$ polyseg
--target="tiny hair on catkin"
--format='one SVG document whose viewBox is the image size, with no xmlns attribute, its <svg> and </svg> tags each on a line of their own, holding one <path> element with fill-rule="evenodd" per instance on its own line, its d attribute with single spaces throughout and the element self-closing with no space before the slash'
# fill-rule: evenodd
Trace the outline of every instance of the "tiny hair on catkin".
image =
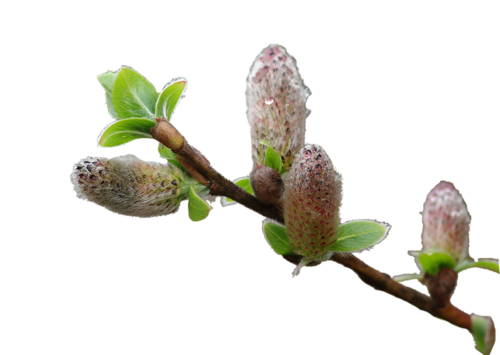
<svg viewBox="0 0 500 355">
<path fill-rule="evenodd" d="M 127 155 L 110 159 L 104 158 L 88 157 L 75 164 L 71 179 L 78 197 L 93 202 L 114 212 L 129 216 L 148 217 L 167 215 L 176 212 L 181 201 L 187 197 L 187 192 L 181 187 L 193 179 L 180 169 L 170 163 L 164 164 L 143 161 L 133 155 Z"/>
</svg>

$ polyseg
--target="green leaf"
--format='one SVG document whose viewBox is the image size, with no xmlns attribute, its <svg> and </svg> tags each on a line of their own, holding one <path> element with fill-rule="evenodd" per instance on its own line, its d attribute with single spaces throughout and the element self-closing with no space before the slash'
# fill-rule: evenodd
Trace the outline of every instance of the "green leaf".
<svg viewBox="0 0 500 355">
<path fill-rule="evenodd" d="M 147 79 L 131 68 L 127 67 L 122 67 L 117 74 L 113 85 L 112 96 L 113 105 L 119 118 L 122 119 L 134 117 L 142 117 L 155 119 L 155 106 L 158 98 L 158 94 L 153 86 Z"/>
<path fill-rule="evenodd" d="M 268 146 L 266 151 L 265 160 L 265 165 L 271 168 L 276 170 L 280 173 L 282 172 L 283 166 L 283 162 L 279 153 L 274 150 L 273 148 Z"/>
<path fill-rule="evenodd" d="M 248 177 L 244 177 L 246 178 L 240 178 L 233 182 L 238 186 L 242 188 L 249 193 L 253 195 L 254 193 Z M 227 202 L 235 202 L 235 201 L 229 198 L 227 198 Z"/>
<path fill-rule="evenodd" d="M 167 159 L 169 163 L 176 166 L 184 171 L 186 171 L 185 169 L 179 161 L 176 154 L 172 152 L 172 150 L 160 143 L 159 142 L 158 151 L 162 157 Z"/>
<path fill-rule="evenodd" d="M 481 353 L 485 355 L 489 355 L 491 352 L 494 345 L 496 336 L 494 324 L 492 318 L 488 316 L 480 316 L 472 313 L 471 318 L 472 327 L 471 332 L 474 338 L 476 345 L 476 349 Z"/>
<path fill-rule="evenodd" d="M 165 117 L 169 122 L 174 110 L 186 88 L 187 80 L 183 78 L 178 78 L 173 80 L 168 84 L 165 87 L 162 92 L 159 96 L 156 104 L 156 108 L 155 112 L 157 117 Z"/>
<path fill-rule="evenodd" d="M 193 221 L 200 221 L 206 218 L 212 208 L 208 203 L 197 195 L 192 185 L 189 191 L 189 200 L 188 204 L 189 218 Z"/>
<path fill-rule="evenodd" d="M 330 246 L 330 251 L 341 252 L 354 252 L 368 249 L 384 240 L 388 234 L 391 227 L 388 223 L 369 220 L 353 220 L 345 223 L 339 226 L 337 241 Z"/>
<path fill-rule="evenodd" d="M 141 138 L 151 138 L 150 129 L 155 126 L 156 122 L 145 118 L 129 118 L 114 122 L 106 127 L 98 138 L 99 145 L 105 147 L 113 147 Z"/>
<path fill-rule="evenodd" d="M 481 258 L 476 262 L 473 260 L 467 259 L 461 262 L 455 267 L 455 271 L 458 273 L 467 269 L 472 268 L 480 268 L 492 271 L 498 273 L 499 273 L 499 260 L 497 259 L 491 259 Z"/>
<path fill-rule="evenodd" d="M 454 260 L 452 256 L 445 252 L 439 252 L 427 251 L 421 253 L 418 258 L 418 262 L 421 266 L 423 271 L 431 275 L 435 275 L 443 268 L 450 268 L 455 269 L 455 264 Z"/>
<path fill-rule="evenodd" d="M 101 87 L 104 91 L 111 95 L 113 92 L 113 86 L 115 83 L 116 75 L 119 73 L 116 71 L 107 71 L 105 72 L 97 75 L 97 81 Z"/>
<path fill-rule="evenodd" d="M 109 71 L 107 72 L 102 74 L 98 76 L 98 80 L 99 82 L 103 87 L 105 91 L 106 102 L 109 114 L 114 118 L 119 118 L 114 107 L 112 99 L 112 92 L 115 79 L 116 75 L 116 72 Z"/>
<path fill-rule="evenodd" d="M 262 229 L 266 239 L 269 244 L 276 253 L 280 255 L 294 255 L 292 246 L 290 245 L 290 241 L 285 231 L 285 227 L 282 225 L 270 219 L 267 219 L 263 221 Z"/>
<path fill-rule="evenodd" d="M 394 276 L 393 279 L 397 282 L 402 282 L 410 280 L 419 279 L 421 279 L 423 275 L 414 273 L 415 274 L 405 274 Z"/>
</svg>

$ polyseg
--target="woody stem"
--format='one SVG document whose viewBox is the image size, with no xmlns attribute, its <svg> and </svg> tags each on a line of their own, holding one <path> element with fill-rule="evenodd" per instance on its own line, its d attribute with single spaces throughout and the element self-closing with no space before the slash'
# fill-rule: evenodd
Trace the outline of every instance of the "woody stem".
<svg viewBox="0 0 500 355">
<path fill-rule="evenodd" d="M 248 208 L 266 217 L 272 218 L 280 223 L 284 223 L 283 215 L 275 206 L 263 204 L 253 196 L 227 179 L 214 169 L 209 162 L 200 152 L 190 145 L 171 123 L 164 119 L 157 119 L 157 123 L 151 130 L 152 137 L 172 150 L 197 173 L 201 176 L 201 180 L 210 187 L 212 195 L 228 197 Z M 385 292 L 410 304 L 417 308 L 454 325 L 471 331 L 471 316 L 449 303 L 439 308 L 433 299 L 411 288 L 405 286 L 395 281 L 389 276 L 371 267 L 353 255 L 343 256 L 335 253 L 330 259 L 354 271 L 362 281 L 376 289 Z"/>
</svg>

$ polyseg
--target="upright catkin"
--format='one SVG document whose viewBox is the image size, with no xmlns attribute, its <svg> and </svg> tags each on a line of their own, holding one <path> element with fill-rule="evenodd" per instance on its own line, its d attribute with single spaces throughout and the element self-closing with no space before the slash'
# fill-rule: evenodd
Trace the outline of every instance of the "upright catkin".
<svg viewBox="0 0 500 355">
<path fill-rule="evenodd" d="M 265 163 L 266 146 L 260 143 L 264 141 L 281 155 L 284 165 L 284 173 L 289 169 L 294 156 L 305 144 L 305 122 L 310 112 L 306 107 L 306 102 L 310 93 L 299 74 L 295 59 L 287 53 L 284 47 L 272 43 L 258 55 L 252 66 L 248 77 L 246 94 L 247 102 L 247 116 L 251 129 L 252 157 L 254 165 Z"/>
<path fill-rule="evenodd" d="M 336 241 L 340 219 L 339 212 L 342 196 L 342 181 L 341 176 L 335 169 L 330 159 L 324 150 L 318 145 L 308 144 L 296 154 L 290 171 L 285 180 L 285 189 L 283 197 L 284 203 L 284 211 L 285 229 L 295 253 L 302 255 L 309 260 L 320 259 L 328 252 L 328 247 Z"/>
<path fill-rule="evenodd" d="M 422 239 L 423 251 L 444 251 L 450 254 L 454 259 L 456 263 L 469 257 L 469 229 L 471 218 L 464 200 L 459 192 L 451 182 L 441 181 L 429 193 L 424 204 L 424 208 L 422 213 L 423 225 Z"/>
</svg>

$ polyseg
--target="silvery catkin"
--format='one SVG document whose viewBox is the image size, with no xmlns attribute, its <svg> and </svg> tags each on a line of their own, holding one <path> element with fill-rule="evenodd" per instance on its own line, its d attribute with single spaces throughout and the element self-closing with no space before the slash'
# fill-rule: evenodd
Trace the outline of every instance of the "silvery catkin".
<svg viewBox="0 0 500 355">
<path fill-rule="evenodd" d="M 194 183 L 193 179 L 176 166 L 151 162 L 145 162 L 132 155 L 127 155 L 110 159 L 104 158 L 87 157 L 75 165 L 71 178 L 76 192 L 79 198 L 89 200 L 110 210 L 125 215 L 143 217 L 149 217 L 165 215 L 175 212 L 183 199 L 187 197 L 186 183 Z"/>
<path fill-rule="evenodd" d="M 284 47 L 273 44 L 263 50 L 254 61 L 247 79 L 247 117 L 251 128 L 252 156 L 254 165 L 265 163 L 265 154 L 267 147 L 260 143 L 263 140 L 280 154 L 283 160 L 285 173 L 289 168 L 294 156 L 305 143 L 305 121 L 310 112 L 306 107 L 306 101 L 311 91 L 305 86 L 299 74 L 295 59 L 287 53 Z"/>
<path fill-rule="evenodd" d="M 342 183 L 341 176 L 334 168 L 331 161 L 325 151 L 318 145 L 308 144 L 295 155 L 291 169 L 285 179 L 285 190 L 283 195 L 285 228 L 295 253 L 299 254 L 310 260 L 319 259 L 328 252 L 328 247 L 336 241 L 340 219 L 339 212 L 342 196 Z"/>
<path fill-rule="evenodd" d="M 442 181 L 430 191 L 424 204 L 424 208 L 422 213 L 423 223 L 422 241 L 423 247 L 422 251 L 444 251 L 450 254 L 454 259 L 456 263 L 469 257 L 469 227 L 471 218 L 464 200 L 459 192 L 451 182 Z"/>
</svg>

